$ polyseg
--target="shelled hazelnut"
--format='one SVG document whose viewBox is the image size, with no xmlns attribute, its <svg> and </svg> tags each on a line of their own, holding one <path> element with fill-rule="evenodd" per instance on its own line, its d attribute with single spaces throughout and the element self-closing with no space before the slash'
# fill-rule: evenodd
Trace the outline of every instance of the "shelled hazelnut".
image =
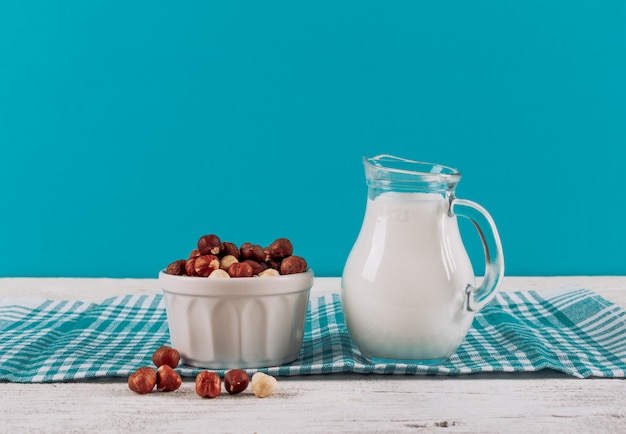
<svg viewBox="0 0 626 434">
<path fill-rule="evenodd" d="M 157 390 L 161 392 L 165 392 L 174 391 L 178 389 L 182 384 L 182 379 L 180 375 L 172 368 L 165 364 L 159 367 L 156 372 L 156 376 L 157 378 L 156 382 Z"/>
<path fill-rule="evenodd" d="M 129 389 L 139 394 L 145 394 L 149 393 L 153 390 L 155 386 L 157 381 L 157 377 L 156 372 L 153 368 L 146 366 L 139 368 L 128 377 L 128 385 Z"/>
<path fill-rule="evenodd" d="M 253 393 L 259 398 L 263 398 L 271 396 L 275 390 L 277 386 L 277 382 L 276 378 L 270 375 L 260 372 L 256 372 L 252 377 L 251 381 L 251 385 Z"/>
<path fill-rule="evenodd" d="M 236 278 L 241 277 L 253 277 L 253 269 L 251 265 L 247 263 L 243 262 L 239 262 L 233 264 L 229 267 L 228 274 L 232 277 Z"/>
<path fill-rule="evenodd" d="M 169 264 L 166 270 L 166 273 L 174 275 L 182 275 L 186 273 L 186 260 L 180 259 L 182 260 L 177 260 Z"/>
<path fill-rule="evenodd" d="M 223 250 L 223 246 L 219 237 L 213 234 L 209 234 L 201 237 L 198 241 L 198 250 L 201 255 L 207 255 L 211 254 L 213 255 L 217 255 Z"/>
<path fill-rule="evenodd" d="M 232 277 L 228 274 L 228 272 L 222 269 L 217 269 L 219 270 L 215 270 L 207 277 L 210 278 L 228 278 Z"/>
<path fill-rule="evenodd" d="M 160 346 L 154 353 L 152 357 L 153 362 L 157 368 L 163 365 L 167 365 L 172 368 L 176 368 L 180 361 L 180 353 L 175 349 L 168 346 Z"/>
<path fill-rule="evenodd" d="M 294 274 L 303 272 L 307 270 L 308 266 L 306 262 L 303 258 L 296 256 L 292 255 L 283 259 L 280 266 L 280 274 L 285 275 L 290 274 Z"/>
<path fill-rule="evenodd" d="M 218 257 L 212 254 L 208 254 L 206 255 L 202 255 L 196 258 L 194 263 L 195 275 L 207 277 L 215 270 L 220 269 L 220 262 Z"/>
<path fill-rule="evenodd" d="M 230 394 L 237 394 L 243 392 L 247 388 L 250 381 L 248 374 L 244 370 L 234 369 L 226 372 L 224 376 L 224 384 L 226 391 Z"/>
<path fill-rule="evenodd" d="M 205 398 L 214 398 L 220 395 L 221 391 L 221 378 L 214 372 L 204 370 L 197 374 L 195 381 L 195 389 L 198 396 Z"/>
<path fill-rule="evenodd" d="M 293 248 L 292 244 L 288 239 L 284 238 L 280 238 L 271 243 L 269 247 L 265 249 L 265 253 L 272 258 L 284 258 L 293 255 Z"/>
</svg>

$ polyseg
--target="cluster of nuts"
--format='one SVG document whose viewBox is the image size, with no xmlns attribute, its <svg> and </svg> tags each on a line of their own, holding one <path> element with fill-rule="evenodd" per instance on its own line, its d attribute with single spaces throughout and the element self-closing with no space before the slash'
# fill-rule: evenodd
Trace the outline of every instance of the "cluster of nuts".
<svg viewBox="0 0 626 434">
<path fill-rule="evenodd" d="M 128 387 L 133 391 L 139 394 L 146 394 L 152 392 L 156 386 L 157 390 L 161 392 L 176 391 L 182 384 L 182 378 L 175 370 L 180 360 L 180 354 L 176 349 L 166 346 L 162 346 L 156 350 L 151 359 L 158 369 L 148 366 L 140 367 L 128 377 Z M 246 372 L 242 370 L 234 369 L 226 372 L 224 376 L 224 387 L 229 394 L 237 394 L 242 392 L 251 384 L 252 390 L 256 397 L 264 398 L 272 395 L 277 386 L 277 381 L 275 377 L 259 372 L 255 373 L 251 380 Z M 201 398 L 215 398 L 221 394 L 222 380 L 217 373 L 204 370 L 195 377 L 195 391 Z"/>
<path fill-rule="evenodd" d="M 268 397 L 272 395 L 277 386 L 277 378 L 261 372 L 257 372 L 253 375 L 251 380 L 245 371 L 237 369 L 233 369 L 226 372 L 224 376 L 224 387 L 229 394 L 238 394 L 244 391 L 250 383 L 253 392 L 257 397 L 262 398 Z M 221 394 L 221 379 L 219 375 L 214 372 L 203 370 L 195 377 L 195 389 L 198 396 L 205 398 L 215 398 Z"/>
<path fill-rule="evenodd" d="M 130 375 L 128 379 L 128 385 L 131 390 L 140 394 L 145 394 L 151 392 L 156 385 L 158 391 L 165 392 L 177 390 L 182 385 L 182 377 L 173 369 L 177 367 L 180 360 L 180 355 L 178 351 L 165 345 L 156 350 L 152 357 L 152 360 L 157 369 L 147 366 L 141 367 Z"/>
<path fill-rule="evenodd" d="M 293 245 L 286 237 L 277 239 L 267 247 L 246 242 L 239 247 L 231 242 L 222 242 L 217 235 L 211 234 L 202 236 L 197 243 L 197 248 L 192 250 L 188 258 L 174 261 L 168 265 L 165 271 L 167 274 L 208 277 L 213 278 L 248 277 L 257 276 L 262 277 L 293 274 L 304 272 L 309 268 L 306 262 L 302 257 L 293 255 Z"/>
</svg>

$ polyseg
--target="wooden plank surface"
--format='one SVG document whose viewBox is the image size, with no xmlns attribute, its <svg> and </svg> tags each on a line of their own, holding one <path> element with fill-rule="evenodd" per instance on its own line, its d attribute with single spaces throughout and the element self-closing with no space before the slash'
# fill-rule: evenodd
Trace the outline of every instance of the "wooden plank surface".
<svg viewBox="0 0 626 434">
<path fill-rule="evenodd" d="M 452 377 L 388 376 L 351 374 L 279 378 L 279 388 L 272 397 L 260 400 L 248 392 L 238 396 L 223 395 L 210 401 L 196 396 L 192 380 L 186 380 L 179 391 L 139 396 L 129 391 L 124 379 L 45 384 L 0 383 L 0 432 L 89 432 L 98 431 L 121 432 L 159 431 L 180 432 L 359 432 L 537 432 L 544 429 L 553 432 L 626 432 L 626 383 L 620 379 L 577 379 L 548 371 L 530 374 L 487 374 Z M 77 299 L 96 301 L 119 294 L 159 292 L 156 279 L 24 279 L 2 278 L 0 282 L 0 297 L 25 295 L 56 299 Z M 626 307 L 626 277 L 505 277 L 502 290 L 546 289 L 567 286 L 591 288 L 622 307 Z M 339 291 L 340 280 L 335 278 L 318 278 L 311 296 Z"/>
</svg>

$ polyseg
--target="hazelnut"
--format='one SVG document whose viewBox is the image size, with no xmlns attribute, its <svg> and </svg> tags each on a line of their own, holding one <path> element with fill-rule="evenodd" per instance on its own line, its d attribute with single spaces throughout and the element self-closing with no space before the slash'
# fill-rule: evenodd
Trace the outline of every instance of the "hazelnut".
<svg viewBox="0 0 626 434">
<path fill-rule="evenodd" d="M 238 259 L 240 255 L 240 250 L 237 246 L 237 245 L 231 242 L 223 242 L 223 252 L 222 250 L 223 255 L 231 255 L 237 258 Z"/>
<path fill-rule="evenodd" d="M 176 368 L 180 361 L 180 356 L 179 352 L 175 349 L 168 346 L 160 346 L 154 353 L 152 357 L 153 362 L 157 368 L 163 365 L 167 365 L 172 368 Z"/>
<path fill-rule="evenodd" d="M 253 270 L 249 263 L 241 262 L 243 263 L 233 263 L 229 268 L 228 273 L 231 277 L 235 278 L 240 277 L 249 277 L 253 276 Z"/>
<path fill-rule="evenodd" d="M 195 388 L 196 392 L 200 397 L 207 398 L 214 398 L 221 394 L 221 380 L 219 376 L 215 372 L 205 371 L 198 373 L 195 379 Z"/>
<path fill-rule="evenodd" d="M 243 243 L 240 249 L 241 258 L 245 260 L 246 259 L 251 259 L 262 262 L 266 260 L 266 255 L 263 248 L 259 245 L 253 245 L 248 242 Z"/>
<path fill-rule="evenodd" d="M 257 275 L 260 277 L 268 277 L 279 276 L 280 274 L 277 269 L 271 268 L 267 268 L 269 269 L 264 270 Z"/>
<path fill-rule="evenodd" d="M 201 255 L 207 255 L 211 254 L 214 255 L 218 255 L 223 249 L 223 247 L 220 239 L 217 235 L 212 234 L 201 237 L 198 241 L 198 249 Z"/>
<path fill-rule="evenodd" d="M 253 275 L 257 275 L 268 267 L 268 266 L 263 263 L 261 263 L 251 259 L 247 259 L 242 262 L 248 264 L 252 267 L 253 273 Z"/>
<path fill-rule="evenodd" d="M 217 256 L 210 254 L 206 255 L 203 255 L 196 258 L 194 265 L 196 275 L 205 277 L 210 275 L 212 271 L 216 270 L 220 268 L 220 262 Z"/>
<path fill-rule="evenodd" d="M 231 276 L 225 270 L 221 269 L 217 269 L 217 270 L 212 271 L 208 278 L 230 278 Z"/>
<path fill-rule="evenodd" d="M 157 376 L 155 370 L 150 367 L 140 367 L 128 377 L 128 385 L 129 389 L 139 394 L 145 394 L 151 392 L 154 388 L 156 384 L 157 380 Z"/>
<path fill-rule="evenodd" d="M 286 238 L 279 238 L 272 243 L 265 251 L 271 258 L 283 258 L 293 255 L 293 247 L 291 242 Z"/>
<path fill-rule="evenodd" d="M 239 262 L 239 260 L 233 255 L 224 255 L 220 260 L 220 267 L 224 270 L 228 271 L 229 267 L 234 263 Z"/>
<path fill-rule="evenodd" d="M 185 265 L 186 273 L 188 276 L 192 276 L 196 275 L 195 268 L 195 262 L 198 256 L 193 256 L 195 257 L 191 257 L 187 260 Z"/>
<path fill-rule="evenodd" d="M 268 397 L 272 395 L 277 386 L 277 381 L 275 377 L 266 374 L 261 372 L 257 372 L 252 376 L 251 383 L 252 391 L 257 397 L 262 398 Z"/>
<path fill-rule="evenodd" d="M 294 274 L 304 272 L 307 270 L 308 266 L 306 262 L 302 257 L 296 256 L 291 256 L 284 258 L 281 263 L 280 270 L 280 274 L 285 275 L 290 274 Z"/>
<path fill-rule="evenodd" d="M 224 383 L 226 391 L 231 394 L 237 394 L 245 390 L 248 385 L 250 380 L 248 374 L 244 371 L 235 369 L 227 371 L 224 377 Z"/>
<path fill-rule="evenodd" d="M 156 380 L 157 390 L 162 392 L 175 391 L 180 387 L 182 383 L 182 379 L 180 375 L 169 366 L 165 364 L 158 367 L 156 374 Z"/>
<path fill-rule="evenodd" d="M 165 271 L 165 273 L 173 275 L 182 275 L 186 274 L 186 267 L 185 269 L 186 260 L 182 259 L 173 262 L 168 265 Z"/>
<path fill-rule="evenodd" d="M 190 253 L 188 257 L 188 259 L 194 258 L 200 256 L 201 256 L 199 250 L 197 249 L 193 249 Z"/>
<path fill-rule="evenodd" d="M 273 269 L 280 270 L 280 265 L 282 261 L 282 258 L 271 258 L 265 261 L 265 265 L 266 263 L 268 266 L 268 267 Z"/>
</svg>

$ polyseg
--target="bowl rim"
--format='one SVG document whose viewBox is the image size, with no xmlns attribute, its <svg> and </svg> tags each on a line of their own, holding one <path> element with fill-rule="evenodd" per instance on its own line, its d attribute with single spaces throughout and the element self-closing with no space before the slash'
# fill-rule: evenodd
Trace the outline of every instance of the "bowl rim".
<svg viewBox="0 0 626 434">
<path fill-rule="evenodd" d="M 265 295 L 277 295 L 295 293 L 311 290 L 314 282 L 314 273 L 311 268 L 304 272 L 295 274 L 265 277 L 251 277 L 215 279 L 210 279 L 206 277 L 170 275 L 161 270 L 158 277 L 159 283 L 163 292 L 167 294 L 195 296 L 222 297 Z"/>
</svg>

